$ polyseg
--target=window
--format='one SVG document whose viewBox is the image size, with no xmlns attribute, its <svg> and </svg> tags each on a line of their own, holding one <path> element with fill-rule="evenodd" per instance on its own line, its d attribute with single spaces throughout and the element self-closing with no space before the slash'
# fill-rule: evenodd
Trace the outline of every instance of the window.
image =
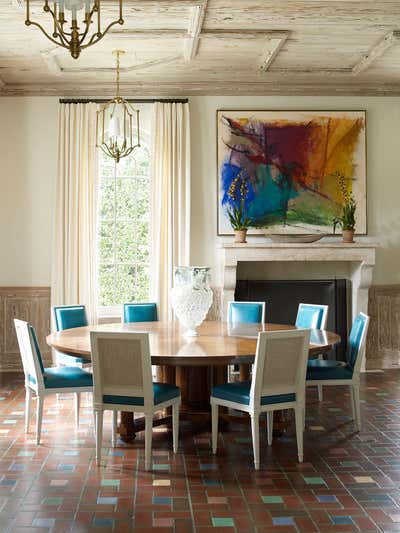
<svg viewBox="0 0 400 533">
<path fill-rule="evenodd" d="M 98 305 L 105 315 L 118 309 L 122 303 L 134 301 L 147 301 L 149 296 L 149 233 L 150 211 L 150 157 L 148 144 L 142 140 L 142 146 L 116 164 L 114 160 L 99 151 L 99 187 L 98 210 Z"/>
</svg>

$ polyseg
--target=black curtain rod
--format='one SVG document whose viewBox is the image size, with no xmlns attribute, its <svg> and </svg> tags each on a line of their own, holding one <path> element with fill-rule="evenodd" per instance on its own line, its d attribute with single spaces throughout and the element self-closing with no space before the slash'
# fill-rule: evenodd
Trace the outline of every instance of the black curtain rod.
<svg viewBox="0 0 400 533">
<path fill-rule="evenodd" d="M 188 98 L 184 98 L 182 99 L 126 99 L 130 103 L 134 103 L 138 104 L 143 103 L 153 103 L 157 102 L 166 103 L 188 103 Z M 93 103 L 97 103 L 101 104 L 109 102 L 111 98 L 109 99 L 60 99 L 59 102 L 61 104 L 80 104 Z"/>
</svg>

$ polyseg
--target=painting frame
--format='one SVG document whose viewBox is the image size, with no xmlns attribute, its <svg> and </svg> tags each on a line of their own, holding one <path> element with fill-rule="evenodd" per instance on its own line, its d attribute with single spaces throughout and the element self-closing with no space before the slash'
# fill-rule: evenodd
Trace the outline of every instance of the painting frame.
<svg viewBox="0 0 400 533">
<path fill-rule="evenodd" d="M 357 220 L 356 235 L 368 235 L 367 204 L 367 109 L 334 109 L 330 110 L 322 109 L 256 109 L 252 108 L 240 109 L 216 109 L 216 134 L 217 214 L 217 236 L 233 236 L 233 230 L 227 227 L 229 223 L 222 204 L 221 177 L 222 156 L 221 149 L 221 141 L 223 128 L 221 124 L 221 116 L 226 115 L 232 116 L 240 115 L 242 120 L 246 120 L 253 116 L 255 121 L 260 115 L 265 120 L 276 120 L 295 120 L 297 115 L 323 118 L 328 117 L 339 117 L 358 116 L 363 124 L 359 134 L 359 144 L 357 148 L 360 167 L 360 174 L 354 180 L 357 184 L 356 198 L 357 204 Z M 334 235 L 332 224 L 325 226 L 324 231 L 308 229 L 303 231 L 293 231 L 285 226 L 284 232 L 280 227 L 280 231 L 276 231 L 277 226 L 273 225 L 269 231 L 266 227 L 258 228 L 250 227 L 247 235 L 302 235 L 314 232 L 321 232 L 327 235 Z M 225 217 L 225 224 L 220 223 Z"/>
</svg>

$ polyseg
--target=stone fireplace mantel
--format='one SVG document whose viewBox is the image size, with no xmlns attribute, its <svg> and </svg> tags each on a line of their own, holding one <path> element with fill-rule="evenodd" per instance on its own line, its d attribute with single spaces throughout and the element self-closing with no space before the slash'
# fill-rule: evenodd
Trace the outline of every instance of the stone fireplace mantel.
<svg viewBox="0 0 400 533">
<path fill-rule="evenodd" d="M 222 286 L 222 309 L 223 317 L 226 317 L 228 301 L 233 300 L 236 283 L 238 263 L 253 261 L 266 263 L 289 262 L 301 262 L 306 263 L 309 279 L 313 279 L 313 262 L 332 262 L 331 278 L 337 277 L 334 262 L 346 263 L 349 267 L 352 291 L 352 319 L 361 311 L 367 313 L 368 309 L 368 291 L 372 281 L 372 274 L 375 263 L 375 251 L 379 244 L 361 240 L 352 244 L 346 244 L 336 241 L 324 241 L 310 244 L 298 243 L 248 243 L 244 244 L 224 243 L 219 246 L 219 257 Z"/>
</svg>

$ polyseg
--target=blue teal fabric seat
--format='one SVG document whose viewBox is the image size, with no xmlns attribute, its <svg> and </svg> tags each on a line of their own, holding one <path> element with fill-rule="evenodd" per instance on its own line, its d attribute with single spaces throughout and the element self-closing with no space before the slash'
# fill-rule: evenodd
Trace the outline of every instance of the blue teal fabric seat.
<svg viewBox="0 0 400 533">
<path fill-rule="evenodd" d="M 58 331 L 62 331 L 68 329 L 87 326 L 88 322 L 86 314 L 86 310 L 84 305 L 73 305 L 69 306 L 56 306 L 53 308 L 55 329 Z M 79 366 L 90 363 L 90 359 L 84 357 L 78 354 L 74 355 L 66 354 L 57 351 L 57 363 L 67 366 L 72 365 L 77 365 Z"/>
<path fill-rule="evenodd" d="M 348 341 L 346 353 L 346 357 L 348 365 L 352 368 L 354 368 L 359 354 L 361 341 L 364 330 L 365 329 L 368 317 L 362 314 L 359 314 L 354 321 L 351 330 Z"/>
<path fill-rule="evenodd" d="M 296 326 L 300 328 L 323 329 L 325 325 L 323 323 L 324 320 L 325 306 L 314 305 L 306 304 L 308 305 L 300 304 L 298 310 L 296 321 Z"/>
<path fill-rule="evenodd" d="M 91 387 L 93 386 L 93 379 L 91 374 L 77 367 L 73 367 L 63 366 L 64 367 L 45 368 L 43 374 L 44 384 L 46 389 L 59 388 L 68 388 Z M 29 381 L 36 385 L 36 381 L 34 377 L 29 375 Z"/>
<path fill-rule="evenodd" d="M 250 395 L 251 381 L 247 381 L 243 382 L 227 383 L 213 387 L 211 394 L 212 397 L 217 398 L 231 402 L 247 405 L 250 403 Z M 261 405 L 265 405 L 272 404 L 292 402 L 296 401 L 296 396 L 293 392 L 292 394 L 286 394 L 266 396 L 261 397 Z"/>
<path fill-rule="evenodd" d="M 158 320 L 157 311 L 157 303 L 124 303 L 124 323 L 145 322 L 150 322 Z"/>
<path fill-rule="evenodd" d="M 180 396 L 180 390 L 177 386 L 169 384 L 163 383 L 153 383 L 154 404 L 157 405 L 172 399 Z M 103 402 L 111 404 L 132 405 L 144 405 L 144 398 L 142 397 L 119 396 L 115 395 L 103 395 Z"/>
<path fill-rule="evenodd" d="M 246 302 L 231 302 L 229 306 L 228 313 L 228 323 L 262 323 L 263 305 L 257 302 L 252 303 Z"/>
<path fill-rule="evenodd" d="M 306 380 L 333 380 L 352 379 L 353 375 L 353 369 L 347 364 L 341 361 L 312 359 L 312 360 L 308 361 L 307 370 L 307 375 Z"/>
</svg>

